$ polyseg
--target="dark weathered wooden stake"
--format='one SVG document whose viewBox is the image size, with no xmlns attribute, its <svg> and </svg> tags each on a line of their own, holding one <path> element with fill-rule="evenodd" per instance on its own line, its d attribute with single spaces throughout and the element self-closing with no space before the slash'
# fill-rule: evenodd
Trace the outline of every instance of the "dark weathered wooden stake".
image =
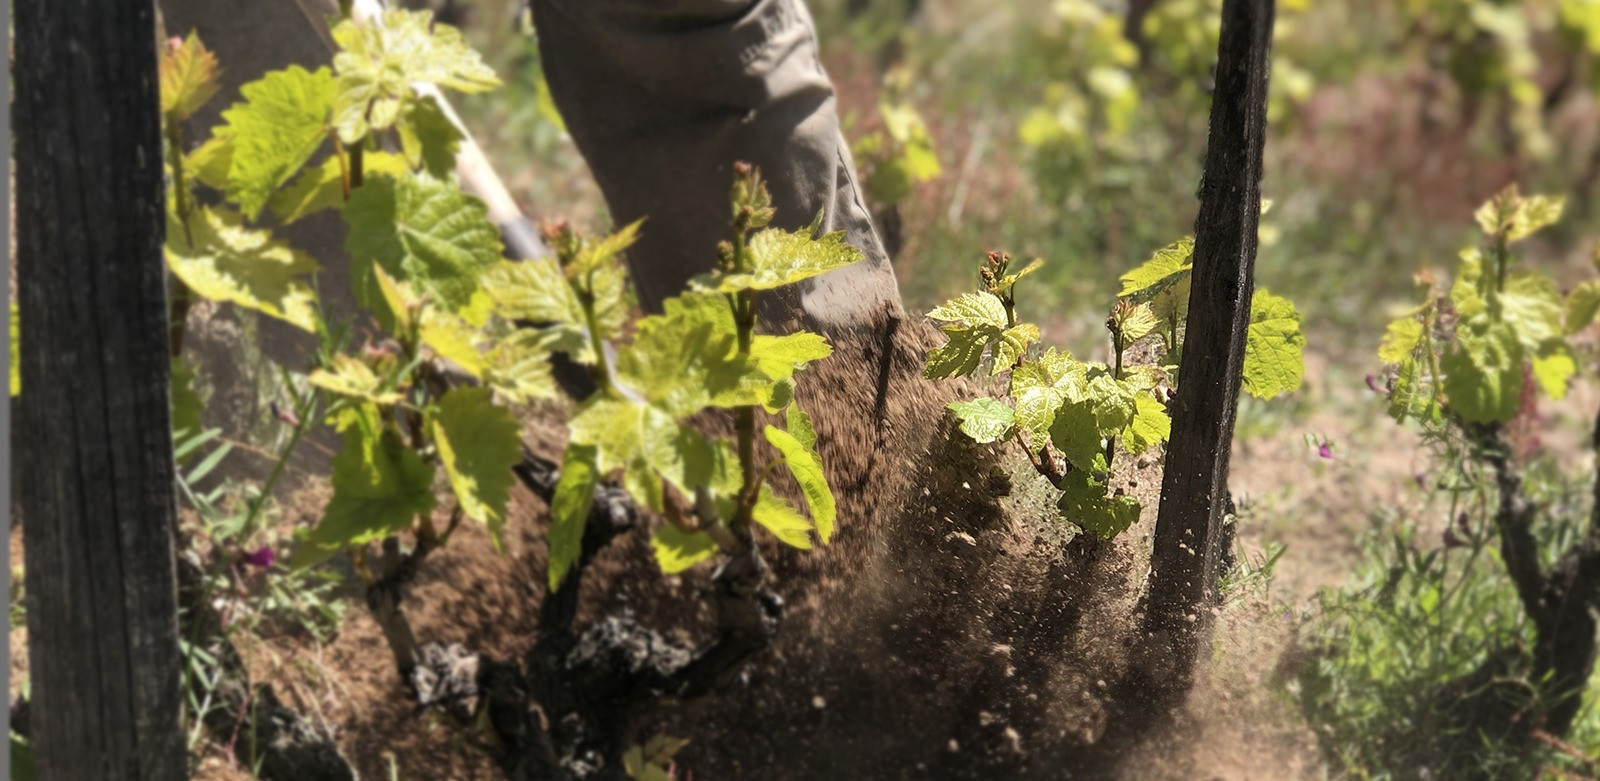
<svg viewBox="0 0 1600 781">
<path fill-rule="evenodd" d="M 34 0 L 15 4 L 14 111 L 18 274 L 22 340 L 22 396 L 13 446 L 24 535 L 31 686 L 31 730 L 40 779 L 170 781 L 186 778 L 185 743 L 181 726 L 174 555 L 175 491 L 170 409 L 167 310 L 162 249 L 165 225 L 154 3 L 117 0 Z"/>
<path fill-rule="evenodd" d="M 1172 410 L 1173 421 L 1155 537 L 1146 622 L 1149 658 L 1162 660 L 1161 679 L 1179 689 L 1188 685 L 1196 653 L 1209 636 L 1210 614 L 1218 574 L 1219 540 L 1227 496 L 1228 469 L 1253 291 L 1271 38 L 1274 14 L 1274 0 L 1225 0 L 1215 88 L 1196 228 L 1192 289 L 1180 368 L 1180 390 Z"/>
</svg>

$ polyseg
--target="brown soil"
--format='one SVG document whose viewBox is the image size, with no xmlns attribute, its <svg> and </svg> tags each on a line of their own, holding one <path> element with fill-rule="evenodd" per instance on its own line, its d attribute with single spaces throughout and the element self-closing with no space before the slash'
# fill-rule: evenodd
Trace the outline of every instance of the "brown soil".
<svg viewBox="0 0 1600 781">
<path fill-rule="evenodd" d="M 667 708 L 639 730 L 639 742 L 661 733 L 692 740 L 677 759 L 684 778 L 1308 778 L 1317 764 L 1308 734 L 1267 692 L 1266 675 L 1288 635 L 1263 596 L 1252 594 L 1223 609 L 1217 658 L 1179 718 L 1143 735 L 1106 735 L 1110 693 L 1122 671 L 1129 620 L 1147 563 L 1160 472 L 1126 457 L 1116 484 L 1143 499 L 1147 516 L 1132 532 L 1111 545 L 1069 544 L 1025 462 L 964 441 L 939 419 L 944 400 L 980 390 L 920 380 L 923 328 L 904 328 L 889 358 L 887 399 L 877 401 L 877 382 L 820 367 L 803 388 L 802 403 L 815 412 L 820 446 L 839 497 L 841 533 L 830 547 L 812 552 L 769 550 L 789 608 L 778 642 L 731 690 L 701 702 Z M 240 640 L 255 677 L 276 684 L 286 703 L 331 729 L 364 778 L 389 778 L 391 761 L 401 778 L 499 779 L 491 763 L 450 728 L 413 715 L 379 630 L 358 605 L 335 642 L 318 650 L 287 639 Z M 543 505 L 522 494 L 501 555 L 478 528 L 463 528 L 447 548 L 429 559 L 405 606 L 420 639 L 462 643 L 499 659 L 517 660 L 532 646 L 544 572 Z M 647 625 L 683 639 L 704 638 L 709 623 L 696 596 L 705 574 L 666 579 L 655 570 L 643 534 L 614 543 L 586 583 L 584 615 L 629 608 Z M 822 366 L 881 366 L 881 344 L 838 339 L 838 357 Z M 1095 744 L 1111 739 L 1128 748 L 1120 762 L 1083 767 Z M 219 750 L 202 764 L 201 779 L 243 778 Z M 535 420 L 528 434 L 548 452 L 560 446 L 560 429 Z M 315 489 L 295 506 L 305 522 L 321 504 Z"/>
</svg>

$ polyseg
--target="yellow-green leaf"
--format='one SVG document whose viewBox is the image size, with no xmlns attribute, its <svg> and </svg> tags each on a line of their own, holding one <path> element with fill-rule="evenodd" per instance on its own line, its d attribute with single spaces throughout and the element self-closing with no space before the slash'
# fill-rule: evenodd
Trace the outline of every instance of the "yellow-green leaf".
<svg viewBox="0 0 1600 781">
<path fill-rule="evenodd" d="M 1387 328 L 1378 352 L 1379 359 L 1387 364 L 1397 364 L 1410 358 L 1423 336 L 1425 326 L 1414 317 L 1409 315 L 1391 322 Z"/>
<path fill-rule="evenodd" d="M 716 544 L 705 532 L 687 532 L 667 523 L 657 530 L 651 541 L 653 551 L 658 563 L 664 574 L 673 575 L 686 571 L 699 563 L 715 556 L 719 550 Z"/>
<path fill-rule="evenodd" d="M 1142 454 L 1159 443 L 1169 441 L 1171 428 L 1171 420 L 1165 406 L 1153 396 L 1141 393 L 1135 397 L 1135 413 L 1123 436 L 1123 445 L 1133 455 Z"/>
<path fill-rule="evenodd" d="M 1122 287 L 1117 297 L 1139 295 L 1142 300 L 1152 297 L 1161 290 L 1188 276 L 1192 267 L 1193 237 L 1185 238 L 1156 251 L 1148 261 L 1121 276 Z"/>
<path fill-rule="evenodd" d="M 1015 413 L 1013 409 L 997 399 L 986 397 L 968 401 L 955 401 L 946 406 L 960 419 L 960 430 L 976 442 L 981 443 L 993 442 L 1006 436 L 1010 433 L 1015 421 Z"/>
<path fill-rule="evenodd" d="M 1299 315 L 1292 302 L 1258 288 L 1252 301 L 1251 321 L 1248 327 L 1243 372 L 1243 390 L 1258 398 L 1267 399 L 1298 390 L 1302 381 L 1305 338 L 1300 329 Z"/>
<path fill-rule="evenodd" d="M 446 178 L 454 171 L 463 135 L 431 95 L 425 95 L 410 103 L 397 125 L 399 132 L 404 158 L 412 168 L 420 168 L 436 178 Z"/>
<path fill-rule="evenodd" d="M 311 384 L 337 394 L 385 406 L 400 403 L 402 396 L 391 388 L 385 387 L 385 382 L 365 363 L 346 354 L 336 353 L 331 358 L 331 368 L 318 368 L 307 379 Z"/>
<path fill-rule="evenodd" d="M 822 543 L 827 544 L 833 536 L 837 510 L 834 497 L 823 472 L 820 460 L 814 451 L 794 435 L 768 424 L 764 430 L 767 441 L 781 454 L 787 467 L 798 483 L 804 496 Z"/>
<path fill-rule="evenodd" d="M 359 425 L 346 428 L 344 448 L 332 461 L 333 496 L 326 507 L 323 517 L 294 557 L 292 566 L 305 567 L 343 548 L 364 544 L 407 529 L 434 509 L 435 499 L 432 489 L 434 470 L 401 442 L 397 434 L 387 429 L 374 430 Z"/>
<path fill-rule="evenodd" d="M 797 510 L 771 491 L 770 487 L 762 485 L 758 499 L 752 510 L 752 519 L 765 528 L 781 541 L 790 546 L 805 550 L 813 548 L 810 533 L 813 525 Z"/>
<path fill-rule="evenodd" d="M 1030 323 L 1021 323 L 1014 327 L 1004 330 L 995 343 L 992 375 L 1011 369 L 1026 352 L 1029 346 L 1038 341 L 1041 334 L 1037 325 Z"/>
<path fill-rule="evenodd" d="M 487 368 L 487 362 L 483 353 L 473 344 L 478 333 L 465 320 L 451 313 L 427 306 L 422 312 L 418 333 L 421 341 L 437 357 L 448 361 L 475 378 L 482 378 Z"/>
<path fill-rule="evenodd" d="M 791 232 L 770 228 L 752 235 L 747 246 L 748 268 L 745 272 L 716 274 L 696 279 L 693 283 L 698 289 L 725 293 L 743 290 L 769 290 L 798 282 L 859 261 L 864 257 L 861 251 L 844 242 L 844 231 L 835 231 L 814 239 L 809 228 Z"/>
<path fill-rule="evenodd" d="M 319 164 L 302 170 L 289 185 L 275 192 L 268 203 L 268 207 L 282 224 L 289 224 L 318 211 L 340 207 L 345 201 L 344 167 L 338 157 L 330 155 Z M 404 158 L 385 152 L 369 152 L 364 157 L 363 170 L 367 176 L 379 175 L 400 176 L 410 171 Z"/>
<path fill-rule="evenodd" d="M 1532 356 L 1531 365 L 1534 377 L 1542 389 L 1550 398 L 1558 400 L 1564 398 L 1568 390 L 1571 380 L 1577 373 L 1576 356 L 1565 340 L 1555 339 L 1542 344 Z"/>
<path fill-rule="evenodd" d="M 563 457 L 561 472 L 551 503 L 551 526 L 548 534 L 549 554 L 547 569 L 548 585 L 552 593 L 558 590 L 568 573 L 581 556 L 583 530 L 593 504 L 593 495 L 600 478 L 596 462 L 596 452 L 593 446 L 575 443 L 569 445 Z"/>
<path fill-rule="evenodd" d="M 1444 391 L 1452 410 L 1464 420 L 1472 423 L 1503 422 L 1514 417 L 1521 405 L 1524 352 L 1515 332 L 1509 325 L 1481 317 L 1458 326 L 1456 341 L 1442 358 L 1441 367 L 1444 374 Z"/>
<path fill-rule="evenodd" d="M 415 97 L 413 85 L 420 81 L 463 92 L 480 92 L 498 86 L 500 81 L 454 26 L 433 23 L 431 11 L 414 12 L 394 9 L 359 24 L 347 19 L 334 27 L 331 34 L 341 50 L 334 56 L 334 67 L 338 74 L 338 106 L 335 122 L 346 145 L 360 142 L 370 131 L 387 129 L 395 124 L 405 105 Z"/>
<path fill-rule="evenodd" d="M 485 382 L 511 404 L 525 404 L 536 399 L 556 397 L 556 387 L 552 377 L 548 350 L 544 349 L 537 332 L 520 330 L 507 337 L 496 341 L 486 358 L 487 368 L 484 377 Z"/>
<path fill-rule="evenodd" d="M 1600 280 L 1589 280 L 1576 287 L 1568 297 L 1565 306 L 1565 325 L 1567 334 L 1574 334 L 1585 329 L 1593 323 L 1600 312 Z"/>
<path fill-rule="evenodd" d="M 455 311 L 471 304 L 482 273 L 501 260 L 502 246 L 497 228 L 487 219 L 487 208 L 481 201 L 462 192 L 454 181 L 439 180 L 421 173 L 396 179 L 386 176 L 371 176 L 355 191 L 342 213 L 350 227 L 345 246 L 351 257 L 351 275 L 358 301 L 371 308 L 381 303 L 371 269 L 378 264 L 398 280 L 408 282 L 419 296 L 431 293 L 434 300 Z"/>
<path fill-rule="evenodd" d="M 456 388 L 445 393 L 431 422 L 431 430 L 440 459 L 462 511 L 469 517 L 487 525 L 497 549 L 502 549 L 501 529 L 504 523 L 509 488 L 514 477 L 512 469 L 521 459 L 520 424 L 510 411 L 493 403 L 490 390 L 486 388 Z"/>
<path fill-rule="evenodd" d="M 285 70 L 269 72 L 260 80 L 245 85 L 240 89 L 243 100 L 222 113 L 226 124 L 216 132 L 230 139 L 233 148 L 228 177 L 227 194 L 251 220 L 255 219 L 277 189 L 294 176 L 326 140 L 334 90 L 333 77 L 326 67 L 309 72 L 296 65 Z"/>
<path fill-rule="evenodd" d="M 204 298 L 231 303 L 281 319 L 307 331 L 315 330 L 317 318 L 314 293 L 306 281 L 307 276 L 319 269 L 314 260 L 272 237 L 271 232 L 245 227 L 236 214 L 201 207 L 190 215 L 187 231 L 170 215 L 165 252 L 168 267 L 194 293 Z M 186 236 L 193 236 L 192 245 Z"/>
</svg>

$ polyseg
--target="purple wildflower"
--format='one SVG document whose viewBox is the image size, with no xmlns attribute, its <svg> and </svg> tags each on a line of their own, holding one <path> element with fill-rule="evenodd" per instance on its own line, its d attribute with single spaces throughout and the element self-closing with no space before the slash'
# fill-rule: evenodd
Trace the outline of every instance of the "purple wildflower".
<svg viewBox="0 0 1600 781">
<path fill-rule="evenodd" d="M 1333 450 L 1331 446 L 1328 442 L 1324 441 L 1320 445 L 1318 449 L 1318 453 L 1321 458 L 1332 460 L 1334 456 Z"/>
<path fill-rule="evenodd" d="M 1468 543 L 1458 535 L 1453 527 L 1446 527 L 1443 533 L 1442 539 L 1443 545 L 1446 549 L 1465 547 Z"/>
<path fill-rule="evenodd" d="M 267 546 L 263 546 L 254 551 L 245 554 L 240 558 L 244 563 L 258 568 L 265 569 L 271 568 L 275 564 L 277 555 L 271 547 Z"/>
<path fill-rule="evenodd" d="M 1374 392 L 1382 395 L 1386 395 L 1390 392 L 1379 383 L 1378 378 L 1374 375 L 1368 374 L 1365 379 L 1367 387 Z"/>
</svg>

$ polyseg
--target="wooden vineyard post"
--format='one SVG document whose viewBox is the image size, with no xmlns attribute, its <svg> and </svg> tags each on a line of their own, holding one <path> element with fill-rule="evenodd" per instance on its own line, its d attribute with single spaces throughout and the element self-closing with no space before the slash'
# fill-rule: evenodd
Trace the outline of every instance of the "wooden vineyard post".
<svg viewBox="0 0 1600 781">
<path fill-rule="evenodd" d="M 1253 293 L 1271 40 L 1274 14 L 1274 0 L 1225 0 L 1215 86 L 1196 228 L 1190 303 L 1180 365 L 1180 389 L 1172 409 L 1172 427 L 1156 528 L 1145 623 L 1147 661 L 1159 659 L 1160 679 L 1152 684 L 1177 689 L 1188 688 L 1196 655 L 1209 639 L 1228 483 L 1229 460 Z"/>
<path fill-rule="evenodd" d="M 40 780 L 176 781 L 186 777 L 186 746 L 182 727 L 174 562 L 175 488 L 169 397 L 169 339 L 163 256 L 165 219 L 154 3 L 119 0 L 31 0 L 15 4 L 14 114 L 22 390 L 13 452 L 24 535 L 31 689 L 30 730 Z"/>
</svg>

